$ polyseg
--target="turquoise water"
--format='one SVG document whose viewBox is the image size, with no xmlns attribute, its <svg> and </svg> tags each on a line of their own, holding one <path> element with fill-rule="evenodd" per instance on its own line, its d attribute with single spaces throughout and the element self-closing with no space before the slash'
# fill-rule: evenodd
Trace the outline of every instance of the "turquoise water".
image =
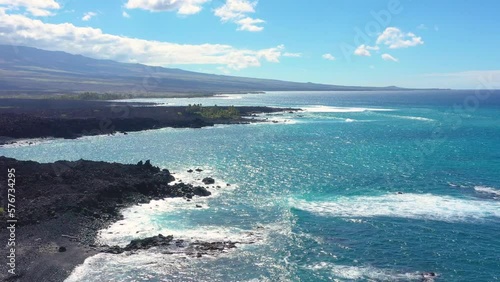
<svg viewBox="0 0 500 282">
<path fill-rule="evenodd" d="M 237 249 L 221 255 L 198 258 L 163 254 L 158 249 L 131 255 L 99 255 L 89 259 L 67 281 L 422 281 L 422 272 L 436 272 L 439 276 L 435 281 L 498 281 L 500 275 L 500 92 L 450 91 L 443 92 L 419 91 L 386 93 L 382 92 L 278 93 L 195 99 L 163 99 L 156 102 L 178 105 L 193 103 L 225 105 L 254 105 L 293 106 L 307 109 L 303 113 L 265 116 L 282 122 L 194 129 L 162 129 L 111 136 L 87 137 L 75 140 L 51 140 L 31 146 L 0 147 L 0 155 L 46 162 L 62 159 L 84 159 L 131 163 L 151 159 L 154 164 L 168 168 L 185 181 L 194 181 L 203 176 L 214 176 L 218 183 L 232 183 L 213 189 L 214 197 L 186 202 L 180 199 L 161 201 L 124 210 L 125 219 L 101 233 L 103 243 L 126 244 L 130 239 L 163 233 L 190 240 L 233 240 L 242 242 Z M 199 177 L 184 173 L 188 168 L 204 168 Z M 202 204 L 202 209 L 195 208 L 196 203 Z"/>
</svg>

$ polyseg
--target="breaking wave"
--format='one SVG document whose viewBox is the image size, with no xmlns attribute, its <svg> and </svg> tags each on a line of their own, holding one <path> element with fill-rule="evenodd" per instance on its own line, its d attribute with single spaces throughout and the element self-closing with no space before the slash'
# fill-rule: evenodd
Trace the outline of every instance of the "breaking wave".
<svg viewBox="0 0 500 282">
<path fill-rule="evenodd" d="M 462 199 L 446 196 L 438 196 L 430 194 L 387 194 L 389 195 L 377 196 L 341 197 L 334 201 L 312 202 L 301 200 L 290 200 L 290 204 L 294 208 L 325 216 L 349 218 L 364 217 L 397 217 L 419 219 L 426 219 L 451 222 L 477 220 L 482 220 L 493 217 L 500 218 L 500 203 L 493 201 L 486 201 Z"/>
</svg>

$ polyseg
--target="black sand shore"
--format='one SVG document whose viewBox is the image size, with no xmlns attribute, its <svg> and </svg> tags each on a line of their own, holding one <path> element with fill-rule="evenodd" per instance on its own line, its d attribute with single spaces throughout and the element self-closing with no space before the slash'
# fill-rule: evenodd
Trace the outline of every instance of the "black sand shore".
<svg viewBox="0 0 500 282">
<path fill-rule="evenodd" d="M 206 188 L 182 183 L 172 184 L 174 178 L 169 171 L 152 166 L 149 161 L 133 165 L 79 160 L 74 162 L 62 161 L 44 164 L 30 161 L 20 161 L 0 156 L 0 170 L 5 172 L 9 169 L 15 169 L 15 203 L 16 209 L 15 216 L 17 220 L 15 232 L 16 254 L 15 275 L 9 275 L 7 261 L 9 233 L 4 225 L 0 237 L 0 243 L 4 245 L 0 269 L 0 281 L 42 281 L 46 282 L 57 281 L 64 281 L 76 266 L 83 263 L 86 258 L 100 252 L 115 253 L 145 249 L 157 246 L 182 245 L 188 255 L 198 257 L 210 251 L 219 251 L 236 247 L 234 242 L 195 242 L 189 246 L 181 240 L 176 241 L 170 236 L 157 236 L 133 241 L 125 248 L 93 245 L 98 231 L 121 218 L 120 209 L 133 205 L 167 197 L 183 197 L 188 201 L 195 196 L 207 196 L 211 194 Z M 2 206 L 7 207 L 7 174 L 3 172 L 0 176 L 0 199 Z M 4 224 L 10 217 L 6 210 L 1 217 Z"/>
<path fill-rule="evenodd" d="M 222 115 L 207 115 L 192 108 L 184 106 L 154 106 L 148 103 L 121 103 L 99 101 L 51 100 L 6 99 L 0 99 L 0 145 L 10 143 L 20 139 L 41 138 L 47 138 L 51 137 L 71 139 L 91 135 L 102 135 L 168 127 L 179 128 L 198 128 L 210 126 L 217 124 L 243 124 L 253 122 L 262 122 L 254 115 L 260 113 L 271 113 L 285 111 L 296 111 L 296 109 L 289 109 L 265 107 L 233 107 L 237 114 L 223 115 L 229 107 L 216 107 L 216 111 L 222 112 Z"/>
</svg>

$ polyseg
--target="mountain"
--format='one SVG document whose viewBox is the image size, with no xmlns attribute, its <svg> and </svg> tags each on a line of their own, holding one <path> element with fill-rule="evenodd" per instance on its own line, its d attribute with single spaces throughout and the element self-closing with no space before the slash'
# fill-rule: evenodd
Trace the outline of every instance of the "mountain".
<svg viewBox="0 0 500 282">
<path fill-rule="evenodd" d="M 201 93 L 234 92 L 269 91 L 304 91 L 339 90 L 396 90 L 402 88 L 392 87 L 362 87 L 290 82 L 277 80 L 248 78 L 231 76 L 200 73 L 171 68 L 153 67 L 140 64 L 121 63 L 109 60 L 100 60 L 58 51 L 48 51 L 29 47 L 5 45 L 0 45 L 0 93 L 52 93 L 83 92 L 140 93 Z"/>
</svg>

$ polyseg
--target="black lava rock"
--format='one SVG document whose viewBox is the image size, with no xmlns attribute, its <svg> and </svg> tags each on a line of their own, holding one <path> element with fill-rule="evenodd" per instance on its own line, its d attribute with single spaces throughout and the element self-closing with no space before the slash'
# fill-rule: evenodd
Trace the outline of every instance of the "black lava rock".
<svg viewBox="0 0 500 282">
<path fill-rule="evenodd" d="M 215 182 L 216 181 L 212 178 L 208 177 L 206 179 L 205 177 L 202 181 L 203 183 L 207 185 L 214 184 Z"/>
</svg>

